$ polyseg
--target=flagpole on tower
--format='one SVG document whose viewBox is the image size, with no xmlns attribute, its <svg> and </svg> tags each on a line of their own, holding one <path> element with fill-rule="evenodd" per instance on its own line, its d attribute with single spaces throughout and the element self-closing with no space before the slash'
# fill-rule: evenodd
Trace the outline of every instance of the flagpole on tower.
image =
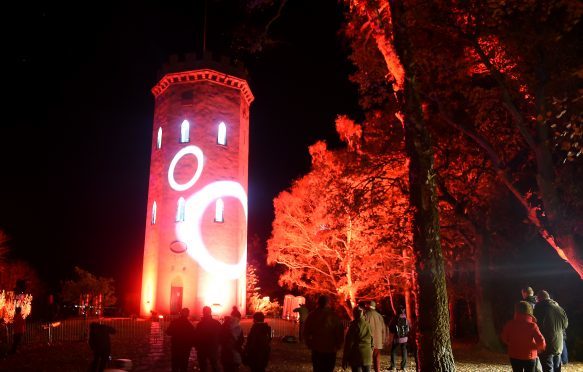
<svg viewBox="0 0 583 372">
<path fill-rule="evenodd" d="M 203 29 L 203 56 L 205 52 L 206 54 L 206 43 L 207 23 L 207 0 L 203 0 L 204 4 L 204 10 Z"/>
</svg>

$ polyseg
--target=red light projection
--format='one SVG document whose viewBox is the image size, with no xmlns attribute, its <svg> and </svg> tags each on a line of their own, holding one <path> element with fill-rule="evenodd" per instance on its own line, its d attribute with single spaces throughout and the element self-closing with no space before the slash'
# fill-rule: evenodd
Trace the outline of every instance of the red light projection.
<svg viewBox="0 0 583 372">
<path fill-rule="evenodd" d="M 176 313 L 183 307 L 189 307 L 192 314 L 198 314 L 205 305 L 211 306 L 220 313 L 229 311 L 233 305 L 245 308 L 245 279 L 247 255 L 247 206 L 249 107 L 254 98 L 245 80 L 210 69 L 200 69 L 166 74 L 152 90 L 156 98 L 148 202 L 142 285 L 141 316 L 150 316 L 152 311 L 163 314 Z M 152 205 L 156 205 L 156 218 L 152 218 Z"/>
</svg>

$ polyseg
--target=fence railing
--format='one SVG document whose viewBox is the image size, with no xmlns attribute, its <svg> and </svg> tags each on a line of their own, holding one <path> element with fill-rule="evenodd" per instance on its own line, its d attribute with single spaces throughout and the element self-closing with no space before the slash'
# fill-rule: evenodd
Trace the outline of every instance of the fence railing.
<svg viewBox="0 0 583 372">
<path fill-rule="evenodd" d="M 26 330 L 23 339 L 23 344 L 48 343 L 66 341 L 84 341 L 88 340 L 90 323 L 97 322 L 109 325 L 116 329 L 115 337 L 119 339 L 133 339 L 141 337 L 146 337 L 150 330 L 150 320 L 123 318 L 112 318 L 90 319 L 69 319 L 51 323 L 35 321 L 26 321 Z M 8 343 L 12 343 L 13 333 L 12 325 L 11 324 L 0 329 L 1 337 L 5 338 Z"/>
<path fill-rule="evenodd" d="M 135 340 L 149 337 L 151 328 L 151 319 L 110 318 L 94 319 L 69 319 L 51 323 L 32 321 L 27 321 L 26 326 L 26 331 L 23 340 L 23 344 L 31 344 L 61 342 L 66 341 L 87 341 L 89 336 L 89 326 L 91 322 L 98 322 L 112 326 L 116 331 L 115 338 L 119 340 Z M 272 329 L 272 337 L 279 338 L 289 335 L 299 337 L 299 325 L 296 321 L 277 318 L 268 318 L 264 320 Z M 0 343 L 4 339 L 6 342 L 11 343 L 13 334 L 12 325 L 8 325 L 0 326 Z M 241 325 L 244 335 L 248 334 L 253 323 L 252 319 L 246 318 L 241 321 Z M 160 333 L 163 334 L 169 323 L 161 318 L 159 324 Z"/>
</svg>

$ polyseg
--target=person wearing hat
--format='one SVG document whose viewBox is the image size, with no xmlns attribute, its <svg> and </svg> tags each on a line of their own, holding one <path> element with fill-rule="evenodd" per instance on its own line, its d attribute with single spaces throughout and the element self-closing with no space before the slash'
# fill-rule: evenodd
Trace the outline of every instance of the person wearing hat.
<svg viewBox="0 0 583 372">
<path fill-rule="evenodd" d="M 536 367 L 537 351 L 546 349 L 546 342 L 537 325 L 537 321 L 533 314 L 533 308 L 527 301 L 520 301 L 515 306 L 514 318 L 506 323 L 503 329 L 501 337 L 502 341 L 508 346 L 508 353 L 513 372 L 534 372 Z"/>
<path fill-rule="evenodd" d="M 376 311 L 376 302 L 374 301 L 370 301 L 369 305 L 364 315 L 364 319 L 368 322 L 370 326 L 373 339 L 373 368 L 375 372 L 380 372 L 380 367 L 381 351 L 383 347 L 387 334 L 386 333 L 386 327 L 382 315 Z"/>
</svg>

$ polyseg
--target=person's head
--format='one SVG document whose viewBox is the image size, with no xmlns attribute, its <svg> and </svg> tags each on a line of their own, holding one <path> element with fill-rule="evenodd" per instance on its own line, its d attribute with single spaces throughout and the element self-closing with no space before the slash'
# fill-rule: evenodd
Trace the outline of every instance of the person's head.
<svg viewBox="0 0 583 372">
<path fill-rule="evenodd" d="M 521 301 L 515 304 L 515 313 L 518 314 L 523 314 L 532 316 L 534 318 L 533 312 L 533 308 L 531 304 L 525 301 Z"/>
<path fill-rule="evenodd" d="M 241 319 L 242 316 L 240 312 L 237 307 L 238 306 L 233 306 L 232 308 L 231 317 Z"/>
<path fill-rule="evenodd" d="M 189 314 L 190 313 L 188 308 L 183 308 L 180 312 L 180 316 L 184 318 L 188 318 Z"/>
<path fill-rule="evenodd" d="M 526 287 L 521 290 L 523 300 L 529 297 L 534 295 L 534 292 L 532 288 L 530 287 Z"/>
<path fill-rule="evenodd" d="M 399 309 L 399 314 L 402 315 L 406 315 L 406 308 L 402 306 Z"/>
<path fill-rule="evenodd" d="M 262 312 L 257 312 L 253 314 L 253 319 L 254 323 L 260 323 L 264 322 L 265 316 Z"/>
<path fill-rule="evenodd" d="M 363 313 L 363 309 L 359 306 L 358 306 L 353 309 L 353 316 L 355 320 L 357 320 L 361 317 Z"/>
<path fill-rule="evenodd" d="M 369 308 L 374 310 L 375 308 L 376 310 L 376 302 L 373 300 L 371 300 L 369 304 Z"/>
<path fill-rule="evenodd" d="M 323 308 L 324 308 L 328 306 L 330 302 L 330 298 L 329 297 L 325 295 L 321 295 L 318 299 L 318 307 Z"/>
<path fill-rule="evenodd" d="M 21 307 L 16 307 L 15 310 L 15 314 L 16 314 L 20 315 L 21 313 Z"/>
<path fill-rule="evenodd" d="M 537 292 L 537 301 L 549 300 L 550 298 L 550 296 L 548 292 L 544 290 L 541 290 Z"/>
<path fill-rule="evenodd" d="M 202 314 L 203 312 L 203 317 L 212 317 L 212 311 L 211 307 L 207 306 L 204 306 L 203 309 Z"/>
</svg>

